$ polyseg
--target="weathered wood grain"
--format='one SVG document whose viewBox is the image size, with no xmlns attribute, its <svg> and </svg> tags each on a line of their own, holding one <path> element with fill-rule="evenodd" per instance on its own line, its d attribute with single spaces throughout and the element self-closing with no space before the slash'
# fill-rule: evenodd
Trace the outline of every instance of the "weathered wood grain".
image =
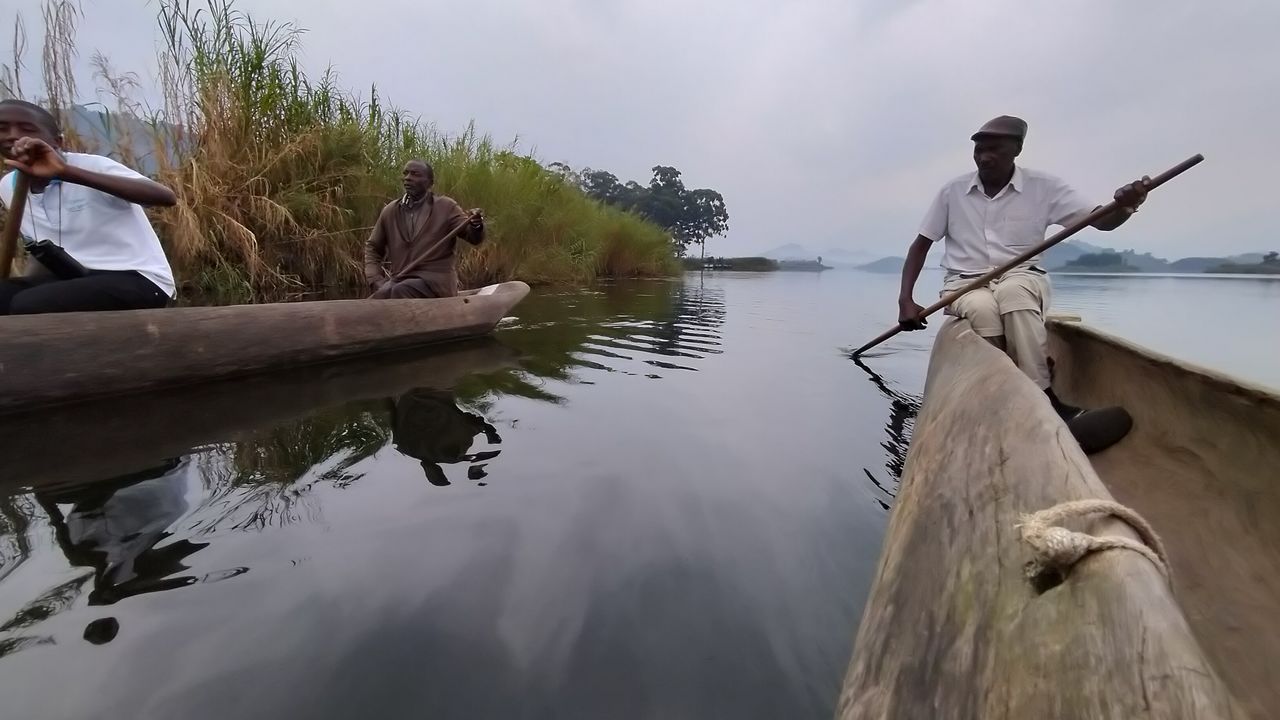
<svg viewBox="0 0 1280 720">
<path fill-rule="evenodd" d="M 1234 718 L 1243 716 L 1194 637 L 1163 575 L 1145 558 L 1134 552 L 1110 551 L 1082 559 L 1062 583 L 1041 593 L 1026 580 L 1022 569 L 1031 556 L 1015 529 L 1021 513 L 1043 509 L 1067 500 L 1111 497 L 1044 396 L 1006 357 L 972 332 L 966 323 L 951 320 L 940 329 L 898 499 L 891 516 L 876 580 L 865 610 L 838 705 L 839 718 L 1030 719 Z M 1127 532 L 1114 520 L 1075 528 L 1097 533 Z"/>
<path fill-rule="evenodd" d="M 1058 392 L 1067 400 L 1094 406 L 1117 403 L 1127 408 L 1136 420 L 1132 434 L 1122 443 L 1093 458 L 1094 469 L 1119 501 L 1138 511 L 1160 532 L 1170 556 L 1177 598 L 1199 642 L 1229 688 L 1254 719 L 1280 718 L 1280 397 L 1273 392 L 1160 355 L 1085 327 L 1056 323 L 1051 326 L 1051 355 L 1055 357 Z"/>
<path fill-rule="evenodd" d="M 437 343 L 488 333 L 529 291 L 525 282 L 499 284 L 493 293 L 426 300 L 349 300 L 214 307 L 169 308 L 153 310 L 0 317 L 0 413 L 32 407 L 150 390 Z"/>
</svg>

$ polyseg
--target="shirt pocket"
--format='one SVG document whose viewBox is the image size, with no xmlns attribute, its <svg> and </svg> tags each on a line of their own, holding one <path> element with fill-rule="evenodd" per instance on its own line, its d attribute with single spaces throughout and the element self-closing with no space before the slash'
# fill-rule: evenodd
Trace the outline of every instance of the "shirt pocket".
<svg viewBox="0 0 1280 720">
<path fill-rule="evenodd" d="M 1005 215 L 1000 224 L 1000 234 L 1005 245 L 1011 248 L 1026 249 L 1045 240 L 1047 225 L 1045 218 L 1026 212 L 1013 211 Z"/>
</svg>

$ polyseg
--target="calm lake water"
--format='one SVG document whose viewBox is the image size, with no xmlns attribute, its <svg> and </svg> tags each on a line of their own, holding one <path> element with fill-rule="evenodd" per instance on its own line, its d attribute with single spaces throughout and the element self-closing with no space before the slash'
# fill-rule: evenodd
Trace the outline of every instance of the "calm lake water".
<svg viewBox="0 0 1280 720">
<path fill-rule="evenodd" d="M 701 276 L 580 291 L 536 291 L 491 339 L 428 353 L 404 355 L 7 421 L 0 475 L 0 714 L 6 718 L 345 718 L 349 717 L 522 718 L 830 718 L 875 564 L 923 383 L 932 331 L 900 336 L 862 369 L 841 352 L 881 332 L 895 313 L 896 276 L 830 272 Z M 1279 385 L 1280 281 L 1256 279 L 1058 277 L 1054 304 L 1141 343 L 1271 385 Z M 935 293 L 941 277 L 927 272 L 919 299 Z"/>
</svg>

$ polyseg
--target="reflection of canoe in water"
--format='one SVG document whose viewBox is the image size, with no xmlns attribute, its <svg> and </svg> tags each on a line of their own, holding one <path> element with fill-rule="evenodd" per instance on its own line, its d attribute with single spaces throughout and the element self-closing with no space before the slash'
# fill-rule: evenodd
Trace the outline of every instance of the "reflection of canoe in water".
<svg viewBox="0 0 1280 720">
<path fill-rule="evenodd" d="M 840 700 L 840 718 L 1280 718 L 1280 469 L 1280 395 L 1168 359 L 1084 327 L 1061 323 L 1051 325 L 1056 388 L 1065 401 L 1087 406 L 1122 405 L 1134 416 L 1133 432 L 1116 446 L 1087 459 L 1039 391 L 1005 357 L 960 322 L 950 321 L 939 332 L 897 502 L 891 516 L 877 576 L 866 606 Z M 1033 554 L 1015 527 L 1023 514 L 1084 498 L 1114 499 L 1141 514 L 1162 538 L 1170 562 L 1172 589 L 1155 564 L 1136 551 L 1116 549 L 1086 555 L 1054 587 L 1033 587 L 1023 570 Z M 1065 521 L 1070 529 L 1137 538 L 1127 525 L 1098 517 Z"/>
<path fill-rule="evenodd" d="M 517 365 L 517 353 L 491 336 L 442 345 L 253 375 L 223 382 L 201 383 L 122 397 L 113 397 L 67 406 L 0 416 L 0 437 L 6 438 L 7 446 L 52 448 L 51 452 L 14 452 L 0 454 L 0 493 L 9 485 L 48 487 L 79 484 L 139 471 L 154 463 L 157 458 L 181 456 L 201 445 L 232 441 L 307 416 L 319 410 L 356 401 L 390 399 L 414 389 L 450 390 L 467 376 L 499 372 Z"/>
<path fill-rule="evenodd" d="M 211 307 L 188 307 L 141 311 L 0 317 L 0 411 L 161 388 L 461 339 L 488 333 L 530 290 L 524 282 L 512 281 L 444 299 L 418 300 L 350 300 Z"/>
</svg>

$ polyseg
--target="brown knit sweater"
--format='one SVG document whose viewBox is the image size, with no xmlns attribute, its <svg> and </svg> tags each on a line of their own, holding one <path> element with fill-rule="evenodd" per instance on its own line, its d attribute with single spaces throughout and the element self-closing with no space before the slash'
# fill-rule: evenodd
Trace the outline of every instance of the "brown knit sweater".
<svg viewBox="0 0 1280 720">
<path fill-rule="evenodd" d="M 413 212 L 402 198 L 388 203 L 383 209 L 365 245 L 365 277 L 374 291 L 388 280 L 423 279 L 438 297 L 452 297 L 458 292 L 455 264 L 455 251 L 458 238 L 477 245 L 484 240 L 484 228 L 473 228 L 468 224 L 453 237 L 446 239 L 452 230 L 468 220 L 468 215 L 454 200 L 446 196 L 429 193 Z"/>
</svg>

